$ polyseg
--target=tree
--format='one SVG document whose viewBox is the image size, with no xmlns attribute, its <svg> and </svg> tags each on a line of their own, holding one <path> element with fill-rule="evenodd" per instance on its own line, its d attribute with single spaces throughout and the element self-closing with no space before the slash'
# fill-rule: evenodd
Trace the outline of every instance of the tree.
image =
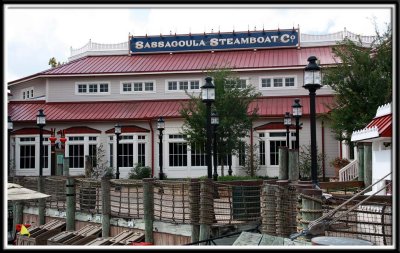
<svg viewBox="0 0 400 253">
<path fill-rule="evenodd" d="M 214 110 L 218 113 L 219 119 L 219 125 L 217 129 L 217 147 L 219 157 L 225 157 L 232 154 L 237 154 L 240 147 L 240 140 L 248 135 L 252 127 L 252 122 L 257 116 L 257 108 L 250 109 L 248 105 L 260 95 L 252 84 L 245 87 L 240 87 L 240 79 L 234 75 L 232 71 L 228 69 L 216 69 L 207 73 L 213 80 L 215 86 L 216 98 L 212 106 Z M 182 104 L 182 110 L 179 112 L 184 119 L 184 123 L 182 129 L 182 133 L 186 138 L 192 148 L 197 146 L 200 150 L 204 150 L 206 139 L 206 105 L 202 102 L 201 97 L 185 92 L 191 98 L 187 104 Z"/>
<path fill-rule="evenodd" d="M 58 60 L 58 63 L 55 57 L 53 57 L 49 59 L 48 66 L 49 64 L 52 68 L 60 66 L 63 64 L 65 63 L 63 62 L 64 63 L 60 63 Z"/>
<path fill-rule="evenodd" d="M 324 83 L 330 86 L 335 92 L 335 105 L 330 107 L 331 113 L 327 116 L 331 121 L 331 126 L 337 140 L 342 141 L 350 142 L 352 131 L 363 128 L 374 117 L 377 107 L 392 101 L 392 36 L 390 26 L 387 29 L 381 36 L 377 31 L 377 40 L 368 47 L 363 47 L 361 42 L 354 42 L 346 38 L 332 49 L 334 53 L 340 60 L 335 67 L 327 69 L 324 75 Z"/>
</svg>

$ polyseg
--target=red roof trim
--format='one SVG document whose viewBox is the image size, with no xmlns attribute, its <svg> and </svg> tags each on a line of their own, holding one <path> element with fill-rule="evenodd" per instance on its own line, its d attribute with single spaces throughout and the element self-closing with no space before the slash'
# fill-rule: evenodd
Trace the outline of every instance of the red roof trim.
<svg viewBox="0 0 400 253">
<path fill-rule="evenodd" d="M 381 138 L 382 137 L 392 137 L 392 114 L 388 114 L 380 117 L 375 118 L 365 127 L 367 128 L 374 127 L 374 126 L 378 127 L 378 132 Z"/>
<path fill-rule="evenodd" d="M 254 130 L 286 130 L 286 126 L 281 122 L 271 122 L 266 124 L 265 124 L 254 128 Z M 296 129 L 295 125 L 292 125 L 288 128 L 292 129 Z M 301 130 L 301 127 L 300 128 Z"/>
<path fill-rule="evenodd" d="M 121 132 L 124 133 L 128 133 L 145 132 L 150 132 L 149 130 L 133 125 L 129 126 L 122 126 L 121 128 Z M 104 132 L 107 134 L 111 134 L 110 133 L 114 134 L 115 132 L 115 128 L 112 128 Z"/>
<path fill-rule="evenodd" d="M 23 128 L 21 129 L 16 130 L 12 132 L 11 131 L 11 135 L 39 135 L 40 133 L 39 129 L 37 128 Z M 48 130 L 44 129 L 43 130 L 43 134 L 46 135 L 51 135 L 52 132 Z"/>
<path fill-rule="evenodd" d="M 95 133 L 101 133 L 101 131 L 99 130 L 84 126 L 79 126 L 75 127 L 72 127 L 65 129 L 65 134 L 78 134 Z M 57 133 L 57 134 L 61 134 L 61 130 L 60 129 Z"/>
</svg>

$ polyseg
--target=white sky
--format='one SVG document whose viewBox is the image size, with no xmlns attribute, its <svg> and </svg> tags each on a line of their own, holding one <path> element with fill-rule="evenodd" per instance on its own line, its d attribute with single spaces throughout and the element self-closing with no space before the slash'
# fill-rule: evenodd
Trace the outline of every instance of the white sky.
<svg viewBox="0 0 400 253">
<path fill-rule="evenodd" d="M 4 5 L 5 51 L 5 78 L 7 82 L 27 76 L 50 68 L 48 62 L 51 57 L 55 57 L 59 62 L 66 62 L 70 54 L 70 48 L 79 48 L 85 45 L 90 39 L 94 42 L 101 43 L 118 43 L 127 41 L 129 33 L 139 36 L 175 33 L 179 34 L 211 32 L 211 30 L 225 32 L 236 31 L 256 30 L 271 30 L 279 28 L 283 29 L 300 26 L 300 33 L 317 34 L 323 34 L 341 31 L 345 28 L 349 31 L 363 35 L 375 35 L 374 18 L 380 31 L 384 30 L 385 24 L 391 23 L 393 6 L 385 5 L 279 5 L 192 5 L 188 6 L 178 5 L 159 6 L 127 5 Z"/>
</svg>

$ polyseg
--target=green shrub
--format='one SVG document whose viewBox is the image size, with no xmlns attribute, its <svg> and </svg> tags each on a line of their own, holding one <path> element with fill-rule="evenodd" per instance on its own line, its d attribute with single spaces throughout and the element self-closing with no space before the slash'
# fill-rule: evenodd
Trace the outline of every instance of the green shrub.
<svg viewBox="0 0 400 253">
<path fill-rule="evenodd" d="M 132 168 L 130 172 L 129 173 L 129 179 L 137 179 L 150 178 L 151 176 L 151 168 L 147 166 L 143 166 L 140 164 L 136 164 L 136 166 Z"/>
</svg>

